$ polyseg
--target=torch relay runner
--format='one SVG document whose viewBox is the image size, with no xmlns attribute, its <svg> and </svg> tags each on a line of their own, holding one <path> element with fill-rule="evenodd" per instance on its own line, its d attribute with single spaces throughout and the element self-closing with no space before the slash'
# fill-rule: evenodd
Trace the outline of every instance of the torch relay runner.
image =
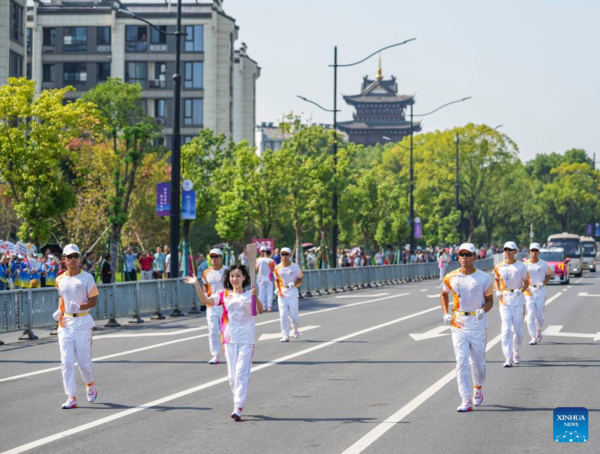
<svg viewBox="0 0 600 454">
<path fill-rule="evenodd" d="M 463 243 L 459 249 L 459 256 L 460 268 L 447 274 L 444 278 L 442 286 L 441 301 L 444 323 L 451 325 L 451 333 L 456 359 L 456 367 L 458 387 L 462 402 L 456 411 L 464 412 L 473 411 L 473 404 L 478 407 L 483 401 L 483 388 L 486 372 L 485 353 L 487 341 L 487 329 L 488 323 L 486 314 L 493 308 L 493 291 L 492 280 L 488 274 L 475 268 L 474 264 L 477 259 L 477 251 L 472 243 Z M 452 316 L 449 312 L 449 295 L 452 291 L 454 305 Z"/>
<path fill-rule="evenodd" d="M 62 409 L 70 409 L 77 408 L 75 373 L 75 360 L 86 385 L 87 396 L 88 402 L 95 402 L 97 395 L 92 365 L 92 328 L 96 325 L 89 311 L 96 306 L 99 293 L 92 275 L 80 269 L 80 259 L 81 255 L 78 246 L 69 243 L 63 250 L 63 255 L 66 261 L 67 271 L 56 278 L 55 285 L 59 294 L 59 308 L 53 315 L 54 319 L 59 322 L 58 337 L 61 356 L 61 365 L 64 389 L 68 397 L 66 402 L 62 405 Z"/>
<path fill-rule="evenodd" d="M 236 421 L 241 421 L 241 414 L 245 404 L 250 375 L 255 342 L 255 321 L 252 315 L 252 300 L 255 299 L 258 314 L 263 314 L 263 307 L 258 295 L 258 289 L 244 290 L 251 285 L 250 275 L 246 266 L 236 264 L 225 270 L 223 277 L 223 284 L 224 290 L 210 296 L 206 294 L 195 276 L 184 277 L 184 283 L 194 285 L 202 303 L 208 307 L 219 306 L 223 308 L 223 312 L 221 320 L 221 335 L 228 368 L 228 378 L 234 397 L 234 408 L 230 417 Z"/>
</svg>

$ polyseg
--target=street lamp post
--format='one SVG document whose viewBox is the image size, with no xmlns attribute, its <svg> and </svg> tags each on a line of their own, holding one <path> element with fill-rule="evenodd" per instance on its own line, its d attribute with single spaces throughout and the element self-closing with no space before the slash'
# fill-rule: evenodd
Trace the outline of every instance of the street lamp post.
<svg viewBox="0 0 600 454">
<path fill-rule="evenodd" d="M 333 94 L 334 98 L 332 110 L 326 109 L 320 106 L 320 105 L 301 96 L 297 96 L 305 101 L 316 105 L 321 109 L 328 112 L 333 112 L 333 144 L 332 148 L 333 156 L 333 170 L 335 178 L 337 167 L 337 151 L 338 147 L 337 132 L 337 71 L 338 67 L 351 67 L 362 63 L 379 53 L 390 48 L 399 46 L 415 40 L 416 38 L 405 40 L 405 41 L 387 46 L 376 51 L 359 61 L 348 64 L 338 64 L 337 59 L 337 46 L 334 47 L 334 61 L 333 65 L 328 65 L 334 69 L 333 87 Z M 333 268 L 337 267 L 337 254 L 338 232 L 338 199 L 337 188 L 334 187 L 332 198 L 332 205 L 334 221 L 332 229 L 332 249 L 331 253 L 332 257 L 331 264 Z"/>
<path fill-rule="evenodd" d="M 180 134 L 181 76 L 180 72 L 181 50 L 181 37 L 186 35 L 181 30 L 182 0 L 177 0 L 177 11 L 176 19 L 177 23 L 175 32 L 167 32 L 163 30 L 146 20 L 125 9 L 120 8 L 118 11 L 128 15 L 135 19 L 145 23 L 161 34 L 175 36 L 176 38 L 176 63 L 175 72 L 173 76 L 174 84 L 174 119 L 172 143 L 171 166 L 171 197 L 170 220 L 170 242 L 171 256 L 169 269 L 170 277 L 175 278 L 179 277 L 179 272 L 178 253 L 180 238 L 180 199 L 181 191 L 180 187 L 181 171 L 180 163 L 181 157 L 181 139 Z M 179 312 L 177 308 L 173 313 L 178 316 Z"/>
</svg>

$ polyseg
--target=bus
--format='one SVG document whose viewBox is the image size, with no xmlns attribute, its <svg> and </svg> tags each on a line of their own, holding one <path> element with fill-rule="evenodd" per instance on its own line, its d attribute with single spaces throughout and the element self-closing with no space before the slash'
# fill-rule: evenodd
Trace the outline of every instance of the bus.
<svg viewBox="0 0 600 454">
<path fill-rule="evenodd" d="M 549 235 L 546 246 L 554 248 L 559 247 L 564 249 L 567 257 L 570 259 L 570 273 L 578 277 L 582 277 L 582 252 L 581 243 L 579 235 L 562 232 L 564 233 Z"/>
<path fill-rule="evenodd" d="M 587 270 L 591 272 L 595 272 L 597 247 L 594 238 L 585 236 L 587 237 L 581 237 L 581 242 L 583 257 L 582 269 Z"/>
</svg>

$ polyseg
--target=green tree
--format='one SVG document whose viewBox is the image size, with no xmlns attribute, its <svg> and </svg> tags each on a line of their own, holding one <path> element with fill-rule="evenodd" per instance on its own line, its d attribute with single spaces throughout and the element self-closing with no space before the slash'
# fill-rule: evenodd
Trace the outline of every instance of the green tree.
<svg viewBox="0 0 600 454">
<path fill-rule="evenodd" d="M 35 82 L 21 78 L 9 78 L 8 83 L 0 87 L 0 121 L 3 125 L 0 129 L 0 179 L 6 182 L 13 199 L 13 207 L 21 223 L 18 235 L 22 241 L 31 241 L 42 243 L 48 240 L 51 234 L 54 218 L 64 213 L 76 204 L 75 194 L 65 177 L 65 169 L 73 152 L 69 150 L 69 144 L 75 139 L 91 135 L 100 123 L 94 105 L 83 100 L 74 102 L 65 102 L 65 93 L 75 90 L 71 87 L 55 90 L 45 90 L 35 97 Z"/>
</svg>

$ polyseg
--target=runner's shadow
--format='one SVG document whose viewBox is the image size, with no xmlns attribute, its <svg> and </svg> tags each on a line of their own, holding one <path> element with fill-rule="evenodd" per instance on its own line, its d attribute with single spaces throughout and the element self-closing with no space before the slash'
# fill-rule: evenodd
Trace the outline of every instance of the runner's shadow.
<svg viewBox="0 0 600 454">
<path fill-rule="evenodd" d="M 78 409 L 93 410 L 124 410 L 136 408 L 139 406 L 131 406 L 120 404 L 108 402 L 101 402 L 103 403 L 93 404 L 93 406 L 79 406 Z M 204 411 L 213 410 L 213 407 L 186 407 L 182 406 L 178 407 L 160 406 L 156 406 L 148 407 L 148 409 L 159 411 L 185 410 Z"/>
<path fill-rule="evenodd" d="M 370 423 L 372 424 L 378 421 L 376 418 L 281 418 L 273 417 L 262 415 L 245 415 L 243 420 L 250 422 L 252 421 L 257 422 L 269 422 L 273 421 L 284 422 L 306 422 L 310 423 L 315 422 L 331 422 L 354 423 Z"/>
<path fill-rule="evenodd" d="M 526 407 L 522 407 L 499 405 L 484 405 L 477 408 L 477 411 L 489 411 L 493 412 L 508 411 L 533 412 L 533 411 L 544 412 L 553 412 L 556 408 L 542 408 L 532 407 L 530 408 Z M 600 412 L 600 409 L 588 409 L 589 412 Z"/>
<path fill-rule="evenodd" d="M 59 360 L 0 360 L 0 363 L 14 363 L 33 364 L 59 364 L 62 362 Z"/>
</svg>

